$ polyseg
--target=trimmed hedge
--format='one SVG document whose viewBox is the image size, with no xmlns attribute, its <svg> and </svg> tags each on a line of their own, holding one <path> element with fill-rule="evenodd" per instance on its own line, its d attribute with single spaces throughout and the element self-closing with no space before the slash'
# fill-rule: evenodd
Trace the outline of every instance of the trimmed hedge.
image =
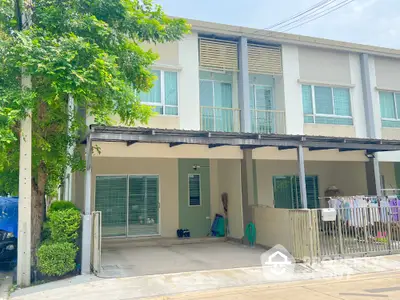
<svg viewBox="0 0 400 300">
<path fill-rule="evenodd" d="M 50 207 L 47 216 L 47 222 L 44 222 L 42 234 L 43 243 L 39 248 L 37 254 L 38 263 L 37 265 L 38 269 L 42 274 L 50 276 L 61 276 L 73 271 L 76 267 L 76 256 L 78 251 L 77 240 L 79 236 L 79 231 L 81 224 L 81 217 L 80 212 L 72 202 L 66 201 L 54 201 Z"/>
<path fill-rule="evenodd" d="M 48 210 L 48 213 L 55 211 L 70 209 L 74 209 L 79 211 L 77 207 L 71 201 L 60 200 L 52 202 Z"/>
<path fill-rule="evenodd" d="M 38 268 L 40 272 L 46 275 L 53 276 L 61 276 L 74 270 L 76 266 L 75 260 L 78 248 L 74 244 L 66 242 L 61 243 L 45 243 L 40 246 L 37 254 L 38 260 Z"/>
<path fill-rule="evenodd" d="M 53 242 L 67 242 L 76 243 L 81 222 L 81 216 L 79 211 L 75 209 L 66 209 L 64 210 L 58 210 L 50 212 L 48 216 L 49 218 L 48 225 L 50 229 L 50 237 Z"/>
</svg>

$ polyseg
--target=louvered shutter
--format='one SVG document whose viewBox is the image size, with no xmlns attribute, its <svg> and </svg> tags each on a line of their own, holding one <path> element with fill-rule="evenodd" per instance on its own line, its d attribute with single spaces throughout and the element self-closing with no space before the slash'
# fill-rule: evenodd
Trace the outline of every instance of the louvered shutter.
<svg viewBox="0 0 400 300">
<path fill-rule="evenodd" d="M 234 71 L 238 71 L 238 48 L 237 43 L 217 40 L 205 39 L 200 39 L 199 55 L 200 57 L 200 67 L 212 70 Z"/>
<path fill-rule="evenodd" d="M 282 66 L 281 49 L 276 47 L 270 47 L 255 45 L 248 45 L 248 55 L 249 73 L 278 75 L 282 74 Z"/>
</svg>

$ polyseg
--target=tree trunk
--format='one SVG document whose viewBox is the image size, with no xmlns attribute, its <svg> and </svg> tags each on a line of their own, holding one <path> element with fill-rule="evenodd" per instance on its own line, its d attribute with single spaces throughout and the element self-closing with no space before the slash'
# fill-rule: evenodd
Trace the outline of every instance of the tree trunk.
<svg viewBox="0 0 400 300">
<path fill-rule="evenodd" d="M 45 209 L 44 205 L 45 201 L 45 188 L 47 176 L 40 166 L 38 172 L 37 183 L 33 183 L 32 188 L 32 224 L 31 241 L 32 259 L 35 264 L 36 262 L 36 253 L 40 242 L 43 220 L 44 222 L 44 209 Z"/>
</svg>

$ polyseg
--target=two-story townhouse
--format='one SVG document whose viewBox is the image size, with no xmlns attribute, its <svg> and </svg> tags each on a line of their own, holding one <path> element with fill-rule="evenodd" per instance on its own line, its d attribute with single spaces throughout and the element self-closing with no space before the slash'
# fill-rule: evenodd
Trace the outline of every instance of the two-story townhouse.
<svg viewBox="0 0 400 300">
<path fill-rule="evenodd" d="M 73 174 L 69 194 L 84 213 L 83 270 L 87 269 L 90 260 L 91 238 L 90 214 L 94 211 L 102 211 L 102 237 L 135 237 L 150 236 L 175 237 L 178 228 L 189 228 L 192 237 L 206 237 L 209 233 L 214 214 L 224 212 L 221 197 L 222 192 L 228 194 L 229 237 L 236 239 L 243 239 L 246 225 L 253 220 L 252 205 L 259 205 L 280 208 L 313 208 L 327 205 L 319 199 L 330 186 L 338 187 L 345 195 L 367 194 L 380 194 L 383 188 L 396 188 L 400 179 L 400 170 L 395 162 L 400 159 L 400 123 L 400 50 L 389 49 L 233 26 L 190 20 L 193 32 L 178 42 L 158 45 L 145 45 L 159 53 L 160 58 L 152 67 L 157 79 L 151 92 L 141 95 L 142 102 L 153 107 L 158 114 L 150 119 L 149 123 L 136 128 L 118 127 L 96 127 L 88 117 L 87 123 L 92 127 L 86 140 L 87 168 L 86 174 Z M 89 150 L 94 146 L 102 148 L 100 153 Z"/>
</svg>

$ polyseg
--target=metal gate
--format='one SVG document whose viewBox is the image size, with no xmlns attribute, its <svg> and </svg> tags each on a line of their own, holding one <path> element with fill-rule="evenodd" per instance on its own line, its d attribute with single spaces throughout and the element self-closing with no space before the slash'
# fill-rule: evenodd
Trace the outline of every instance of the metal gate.
<svg viewBox="0 0 400 300">
<path fill-rule="evenodd" d="M 328 211 L 323 209 L 301 210 L 290 210 L 290 220 L 292 245 L 294 258 L 300 261 L 311 260 L 311 262 L 325 258 L 340 257 L 353 257 L 396 254 L 400 254 L 400 206 L 398 207 L 373 207 L 343 208 L 331 210 L 328 217 Z"/>
</svg>

